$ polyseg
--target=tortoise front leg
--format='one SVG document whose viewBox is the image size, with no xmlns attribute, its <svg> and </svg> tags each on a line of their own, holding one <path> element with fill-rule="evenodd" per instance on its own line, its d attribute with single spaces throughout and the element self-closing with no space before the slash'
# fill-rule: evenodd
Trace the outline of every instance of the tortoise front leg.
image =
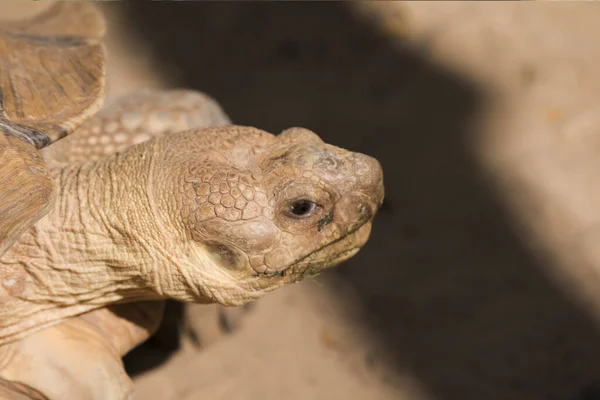
<svg viewBox="0 0 600 400">
<path fill-rule="evenodd" d="M 163 313 L 164 303 L 160 302 L 145 302 L 117 305 L 93 311 L 75 318 L 70 318 L 58 324 L 39 331 L 19 341 L 0 347 L 0 399 L 13 400 L 29 399 L 38 400 L 60 400 L 67 399 L 90 400 L 124 400 L 131 397 L 133 390 L 133 384 L 124 369 L 121 357 L 131 349 L 147 339 L 158 327 Z"/>
</svg>

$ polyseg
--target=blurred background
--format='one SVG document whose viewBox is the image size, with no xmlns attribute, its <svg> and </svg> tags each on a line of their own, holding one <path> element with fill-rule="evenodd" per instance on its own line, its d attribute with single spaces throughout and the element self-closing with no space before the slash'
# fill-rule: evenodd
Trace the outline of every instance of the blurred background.
<svg viewBox="0 0 600 400">
<path fill-rule="evenodd" d="M 126 2 L 99 4 L 108 17 L 108 102 L 122 94 L 142 87 L 182 87 L 200 90 L 216 98 L 236 124 L 251 125 L 275 133 L 294 125 L 315 130 L 325 141 L 376 157 L 384 167 L 387 201 L 378 215 L 370 242 L 354 259 L 312 280 L 276 291 L 245 312 L 238 327 L 203 347 L 179 345 L 167 351 L 149 343 L 128 356 L 127 365 L 135 375 L 137 399 L 274 399 L 547 400 L 600 400 L 600 74 L 600 2 L 467 2 L 463 3 L 345 2 Z"/>
</svg>

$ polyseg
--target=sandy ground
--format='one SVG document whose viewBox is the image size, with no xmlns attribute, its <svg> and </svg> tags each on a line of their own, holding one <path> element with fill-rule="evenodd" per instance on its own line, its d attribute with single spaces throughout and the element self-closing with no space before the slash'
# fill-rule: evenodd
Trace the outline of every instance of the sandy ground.
<svg viewBox="0 0 600 400">
<path fill-rule="evenodd" d="M 370 244 L 354 259 L 320 278 L 278 291 L 258 302 L 237 331 L 200 350 L 185 345 L 159 366 L 136 376 L 136 399 L 261 399 L 570 400 L 600 399 L 600 240 L 600 193 L 595 184 L 600 177 L 600 40 L 600 3 L 527 2 L 463 3 L 364 3 L 357 9 L 346 3 L 141 3 L 102 4 L 109 19 L 109 101 L 121 93 L 140 87 L 187 87 L 205 91 L 220 101 L 235 123 L 253 125 L 274 132 L 297 124 L 314 130 L 329 142 L 378 157 L 385 170 L 387 204 L 378 216 Z"/>
</svg>

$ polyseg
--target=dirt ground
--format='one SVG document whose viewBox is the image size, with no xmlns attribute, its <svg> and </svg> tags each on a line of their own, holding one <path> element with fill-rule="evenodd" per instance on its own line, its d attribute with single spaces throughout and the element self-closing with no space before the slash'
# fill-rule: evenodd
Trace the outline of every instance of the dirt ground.
<svg viewBox="0 0 600 400">
<path fill-rule="evenodd" d="M 184 87 L 202 90 L 216 98 L 235 122 L 277 132 L 290 126 L 303 126 L 318 132 L 326 141 L 377 157 L 385 168 L 386 203 L 377 218 L 370 243 L 354 259 L 314 280 L 279 290 L 260 301 L 245 316 L 242 327 L 202 350 L 185 345 L 155 367 L 136 375 L 136 399 L 256 399 L 573 400 L 600 400 L 600 225 L 600 106 L 600 3 L 546 2 L 443 3 L 239 2 L 102 3 L 109 21 L 109 100 L 138 87 Z M 137 364 L 147 358 L 137 352 Z"/>
</svg>

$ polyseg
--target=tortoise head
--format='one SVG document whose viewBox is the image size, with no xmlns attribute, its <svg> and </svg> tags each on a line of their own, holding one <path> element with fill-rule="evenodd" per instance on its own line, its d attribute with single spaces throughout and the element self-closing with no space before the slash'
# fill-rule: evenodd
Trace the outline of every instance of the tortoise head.
<svg viewBox="0 0 600 400">
<path fill-rule="evenodd" d="M 200 291 L 223 303 L 238 304 L 259 297 L 267 291 L 318 273 L 351 257 L 366 243 L 370 233 L 372 220 L 384 197 L 382 168 L 374 158 L 326 144 L 315 134 L 305 129 L 292 128 L 276 136 L 252 128 L 228 127 L 202 132 L 188 132 L 171 136 L 163 148 L 169 164 L 179 163 L 178 174 L 168 178 L 175 184 L 168 192 L 181 194 L 168 197 L 172 218 L 186 244 L 189 263 L 186 274 L 201 287 Z"/>
</svg>

